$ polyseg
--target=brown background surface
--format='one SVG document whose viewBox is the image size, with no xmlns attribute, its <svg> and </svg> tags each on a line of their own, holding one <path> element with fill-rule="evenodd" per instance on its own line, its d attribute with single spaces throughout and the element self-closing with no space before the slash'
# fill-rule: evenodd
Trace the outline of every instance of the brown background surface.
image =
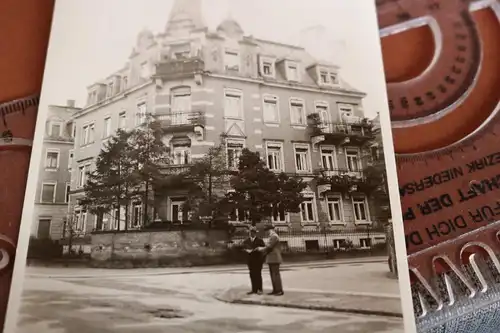
<svg viewBox="0 0 500 333">
<path fill-rule="evenodd" d="M 0 0 L 0 7 L 0 98 L 0 102 L 8 101 L 16 98 L 20 98 L 40 92 L 46 53 L 54 4 L 54 0 Z M 18 235 L 27 174 L 29 165 L 29 149 L 22 150 L 0 150 L 0 233 L 10 238 L 16 243 Z M 25 113 L 12 114 L 6 117 L 8 127 L 15 137 L 27 138 L 32 139 L 36 120 L 36 111 L 33 107 Z M 0 272 L 0 327 L 3 327 L 11 282 L 12 264 L 5 270 Z M 13 247 L 1 244 L 11 255 L 15 254 Z M 5 130 L 4 124 L 0 121 L 0 133 Z"/>
</svg>

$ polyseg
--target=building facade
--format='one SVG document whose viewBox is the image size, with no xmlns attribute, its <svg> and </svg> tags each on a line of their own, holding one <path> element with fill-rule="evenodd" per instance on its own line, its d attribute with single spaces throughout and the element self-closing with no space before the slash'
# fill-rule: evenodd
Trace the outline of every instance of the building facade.
<svg viewBox="0 0 500 333">
<path fill-rule="evenodd" d="M 365 228 L 377 222 L 372 213 L 374 201 L 370 198 L 370 185 L 363 172 L 366 165 L 364 156 L 371 154 L 370 143 L 373 139 L 370 122 L 365 119 L 362 104 L 365 94 L 350 86 L 342 77 L 340 68 L 332 64 L 316 60 L 302 48 L 247 36 L 236 21 L 229 19 L 222 22 L 215 31 L 209 31 L 203 20 L 200 0 L 177 0 L 174 5 L 165 30 L 157 35 L 145 29 L 138 34 L 136 46 L 123 68 L 89 87 L 87 105 L 75 115 L 74 121 L 76 130 L 71 182 L 71 209 L 78 223 L 77 229 L 84 233 L 98 229 L 124 229 L 124 210 L 112 212 L 100 222 L 77 205 L 89 171 L 104 142 L 120 128 L 129 129 L 144 123 L 147 114 L 151 114 L 161 121 L 166 134 L 164 140 L 173 153 L 171 169 L 182 168 L 206 153 L 208 149 L 221 143 L 225 146 L 229 166 L 236 167 L 239 155 L 244 147 L 259 152 L 265 159 L 270 169 L 300 176 L 308 183 L 300 213 L 290 214 L 279 212 L 271 218 L 272 222 L 284 229 L 316 229 L 320 226 L 331 228 Z M 186 193 L 179 189 L 157 200 L 155 217 L 165 223 L 182 221 L 189 215 L 181 209 Z M 140 227 L 142 223 L 142 205 L 139 201 L 131 206 L 129 228 Z M 236 213 L 231 222 L 242 223 Z"/>
<path fill-rule="evenodd" d="M 74 130 L 72 118 L 79 109 L 75 107 L 74 101 L 68 101 L 67 105 L 63 106 L 53 105 L 48 106 L 48 114 L 45 129 L 41 165 L 40 163 L 37 191 L 35 195 L 34 218 L 31 234 L 34 237 L 40 239 L 50 239 L 57 240 L 62 238 L 65 218 L 68 212 L 69 197 L 70 193 L 71 163 L 73 156 L 73 150 L 74 142 L 73 138 Z"/>
</svg>

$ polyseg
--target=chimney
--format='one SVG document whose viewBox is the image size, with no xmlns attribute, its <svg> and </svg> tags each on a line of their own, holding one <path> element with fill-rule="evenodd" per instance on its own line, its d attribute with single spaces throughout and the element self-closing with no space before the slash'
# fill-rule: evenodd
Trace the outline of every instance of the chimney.
<svg viewBox="0 0 500 333">
<path fill-rule="evenodd" d="M 67 107 L 74 108 L 75 106 L 75 102 L 76 104 L 75 100 L 67 100 Z"/>
</svg>

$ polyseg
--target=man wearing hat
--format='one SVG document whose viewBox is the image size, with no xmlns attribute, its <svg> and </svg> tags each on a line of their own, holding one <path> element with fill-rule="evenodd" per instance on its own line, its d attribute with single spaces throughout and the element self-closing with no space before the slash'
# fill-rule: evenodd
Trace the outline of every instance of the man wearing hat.
<svg viewBox="0 0 500 333">
<path fill-rule="evenodd" d="M 269 238 L 268 243 L 265 247 L 261 249 L 266 256 L 266 263 L 268 264 L 269 268 L 272 285 L 272 291 L 269 295 L 281 296 L 284 294 L 283 290 L 281 277 L 280 270 L 280 266 L 283 261 L 282 260 L 280 243 L 280 239 L 273 225 L 269 225 L 264 228 L 268 233 Z"/>
<path fill-rule="evenodd" d="M 263 239 L 257 236 L 257 228 L 252 225 L 249 229 L 249 236 L 242 244 L 244 249 L 248 254 L 247 264 L 249 269 L 251 283 L 252 289 L 248 294 L 262 294 L 263 287 L 262 276 L 262 270 L 264 262 L 264 255 L 262 251 L 257 250 L 266 246 Z"/>
</svg>

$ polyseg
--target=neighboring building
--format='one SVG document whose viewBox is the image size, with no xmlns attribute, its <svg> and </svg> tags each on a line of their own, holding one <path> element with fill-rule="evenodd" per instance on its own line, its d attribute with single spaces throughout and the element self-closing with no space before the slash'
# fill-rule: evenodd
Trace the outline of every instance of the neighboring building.
<svg viewBox="0 0 500 333">
<path fill-rule="evenodd" d="M 74 129 L 72 120 L 73 114 L 81 109 L 75 107 L 74 101 L 68 101 L 67 106 L 52 105 L 48 106 L 48 114 L 45 128 L 42 157 L 39 172 L 37 191 L 35 195 L 35 203 L 34 220 L 32 226 L 32 237 L 40 239 L 52 239 L 57 240 L 62 238 L 64 221 L 68 211 L 70 183 L 70 175 L 71 161 L 73 153 L 73 139 Z"/>
<path fill-rule="evenodd" d="M 261 153 L 271 170 L 282 171 L 303 177 L 309 186 L 305 192 L 306 199 L 299 214 L 276 213 L 271 222 L 284 228 L 315 230 L 320 224 L 334 228 L 359 227 L 364 230 L 376 221 L 373 216 L 369 182 L 363 174 L 365 164 L 363 156 L 370 153 L 369 143 L 373 138 L 369 124 L 364 117 L 362 100 L 365 94 L 353 88 L 342 79 L 340 67 L 316 60 L 302 48 L 246 36 L 238 23 L 230 19 L 223 21 L 215 31 L 209 31 L 202 19 L 201 0 L 176 0 L 165 31 L 155 35 L 147 29 L 139 33 L 136 45 L 126 65 L 103 80 L 89 86 L 87 105 L 75 115 L 75 157 L 72 165 L 71 204 L 78 230 L 84 233 L 98 229 L 124 229 L 124 210 L 114 212 L 100 220 L 84 211 L 78 204 L 89 171 L 104 142 L 119 128 L 129 129 L 144 123 L 146 113 L 154 114 L 162 123 L 167 134 L 164 141 L 173 151 L 172 163 L 184 167 L 221 141 L 225 144 L 229 165 L 236 167 L 239 153 L 245 147 Z M 181 222 L 189 217 L 181 209 L 186 193 L 182 188 L 158 199 L 155 217 L 166 222 Z M 138 202 L 131 206 L 129 228 L 141 227 L 143 205 Z M 331 181 L 340 175 L 344 183 L 337 185 Z M 238 214 L 233 214 L 232 222 L 239 223 Z M 321 124 L 312 124 L 315 117 L 321 120 Z M 360 246 L 369 246 L 369 240 Z"/>
</svg>

